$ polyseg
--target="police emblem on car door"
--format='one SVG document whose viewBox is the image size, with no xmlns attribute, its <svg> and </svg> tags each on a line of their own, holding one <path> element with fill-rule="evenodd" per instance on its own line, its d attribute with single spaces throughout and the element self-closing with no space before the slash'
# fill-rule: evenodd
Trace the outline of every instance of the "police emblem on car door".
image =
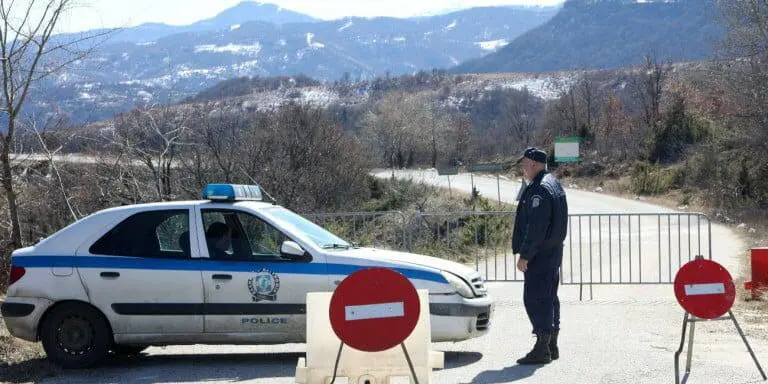
<svg viewBox="0 0 768 384">
<path fill-rule="evenodd" d="M 278 275 L 266 269 L 262 269 L 253 277 L 248 280 L 248 288 L 252 296 L 253 303 L 263 300 L 274 301 L 277 299 L 277 293 L 280 287 L 280 281 Z"/>
</svg>

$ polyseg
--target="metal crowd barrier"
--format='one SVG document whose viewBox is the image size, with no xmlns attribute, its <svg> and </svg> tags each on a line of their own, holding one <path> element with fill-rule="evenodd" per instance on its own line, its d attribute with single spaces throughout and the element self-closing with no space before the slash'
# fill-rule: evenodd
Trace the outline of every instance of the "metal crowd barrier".
<svg viewBox="0 0 768 384">
<path fill-rule="evenodd" d="M 601 213 L 597 214 L 569 214 L 568 235 L 565 239 L 560 279 L 562 284 L 586 286 L 599 285 L 672 284 L 678 268 L 699 255 L 712 259 L 711 222 L 706 215 L 698 213 Z M 341 237 L 364 245 L 411 252 L 448 259 L 473 267 L 483 275 L 486 281 L 523 281 L 523 274 L 516 269 L 517 255 L 512 254 L 512 236 L 514 228 L 515 211 L 466 212 L 418 212 L 408 216 L 401 212 L 373 212 L 313 214 L 305 215 Z"/>
</svg>

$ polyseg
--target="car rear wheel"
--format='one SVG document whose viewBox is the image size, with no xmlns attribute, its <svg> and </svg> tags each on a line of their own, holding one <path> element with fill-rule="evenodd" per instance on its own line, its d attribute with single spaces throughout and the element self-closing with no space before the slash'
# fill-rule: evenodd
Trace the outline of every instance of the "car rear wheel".
<svg viewBox="0 0 768 384">
<path fill-rule="evenodd" d="M 111 349 L 116 355 L 136 355 L 140 353 L 149 347 L 148 345 L 134 345 L 118 344 L 114 344 Z"/>
<path fill-rule="evenodd" d="M 104 360 L 107 355 L 111 339 L 111 333 L 107 321 L 99 311 L 88 305 L 77 303 L 67 303 L 56 307 L 46 316 L 41 329 L 41 336 L 43 347 L 49 359 L 55 363 L 65 368 L 84 368 L 96 366 Z"/>
</svg>

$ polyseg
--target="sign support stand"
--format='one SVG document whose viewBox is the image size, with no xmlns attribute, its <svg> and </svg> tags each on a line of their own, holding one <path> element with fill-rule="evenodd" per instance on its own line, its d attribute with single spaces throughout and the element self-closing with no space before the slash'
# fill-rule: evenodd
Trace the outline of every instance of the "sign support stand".
<svg viewBox="0 0 768 384">
<path fill-rule="evenodd" d="M 500 189 L 500 176 L 498 173 L 496 174 L 497 180 L 498 200 L 498 205 L 500 208 L 501 204 Z"/>
<path fill-rule="evenodd" d="M 405 356 L 408 364 L 415 384 L 419 384 L 418 378 L 414 369 L 413 364 L 406 348 L 404 342 L 401 342 L 401 346 Z"/>
<path fill-rule="evenodd" d="M 400 343 L 406 359 L 411 372 L 412 377 L 415 384 L 419 384 L 418 378 L 415 371 L 413 364 L 405 346 L 404 342 Z M 334 367 L 333 376 L 331 380 L 330 384 L 334 384 L 337 376 L 338 366 L 341 357 L 341 353 L 344 346 L 344 342 L 342 341 L 339 348 Z"/>
<path fill-rule="evenodd" d="M 449 189 L 449 194 L 452 198 L 452 189 L 450 180 L 450 176 L 453 175 L 458 175 L 458 167 L 450 167 L 446 168 L 438 169 L 438 176 L 443 176 L 443 175 L 447 176 L 448 183 Z"/>
<path fill-rule="evenodd" d="M 675 383 L 680 384 L 680 358 L 685 342 L 687 325 L 691 322 L 688 345 L 685 374 L 682 380 L 686 382 L 690 375 L 696 323 L 706 321 L 712 321 L 731 320 L 750 354 L 763 379 L 768 380 L 744 333 L 731 309 L 736 296 L 734 283 L 728 271 L 717 263 L 711 260 L 707 260 L 699 254 L 694 260 L 681 267 L 677 274 L 674 284 L 675 292 L 678 301 L 685 311 L 682 327 L 681 339 L 679 347 L 675 354 Z"/>
<path fill-rule="evenodd" d="M 503 170 L 502 164 L 498 163 L 492 163 L 488 164 L 475 164 L 468 166 L 468 170 L 470 173 L 471 177 L 474 172 L 487 172 L 496 174 L 497 181 L 498 201 L 498 206 L 501 206 L 500 183 L 500 174 Z M 474 190 L 474 183 L 472 180 L 473 188 Z"/>
<path fill-rule="evenodd" d="M 710 320 L 700 319 L 686 312 L 683 320 L 681 341 L 679 348 L 675 354 L 675 383 L 680 384 L 679 357 L 682 352 L 685 341 L 687 324 L 691 323 L 685 371 L 682 381 L 686 382 L 688 377 L 690 376 L 695 329 L 696 322 L 709 321 L 713 321 L 732 320 L 738 332 L 753 360 L 761 375 L 764 380 L 768 380 L 758 360 L 746 338 L 746 337 L 731 310 L 728 310 L 728 316 Z"/>
<path fill-rule="evenodd" d="M 470 172 L 471 184 L 471 188 L 473 193 L 475 189 L 473 174 L 473 173 Z"/>
</svg>

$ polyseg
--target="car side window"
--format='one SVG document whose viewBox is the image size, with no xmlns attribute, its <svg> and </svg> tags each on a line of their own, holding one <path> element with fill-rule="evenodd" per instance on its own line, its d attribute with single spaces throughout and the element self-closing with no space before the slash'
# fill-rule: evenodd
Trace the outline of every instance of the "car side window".
<svg viewBox="0 0 768 384">
<path fill-rule="evenodd" d="M 290 261 L 282 257 L 280 250 L 283 242 L 290 239 L 270 224 L 251 214 L 244 212 L 232 210 L 205 210 L 201 212 L 206 235 L 206 241 L 211 259 L 220 260 L 255 261 Z"/>
<path fill-rule="evenodd" d="M 189 223 L 189 210 L 158 210 L 138 213 L 129 217 L 118 224 L 104 235 L 91 246 L 89 250 L 91 254 L 115 256 L 131 256 L 136 257 L 159 258 L 186 259 L 190 258 Z"/>
</svg>

